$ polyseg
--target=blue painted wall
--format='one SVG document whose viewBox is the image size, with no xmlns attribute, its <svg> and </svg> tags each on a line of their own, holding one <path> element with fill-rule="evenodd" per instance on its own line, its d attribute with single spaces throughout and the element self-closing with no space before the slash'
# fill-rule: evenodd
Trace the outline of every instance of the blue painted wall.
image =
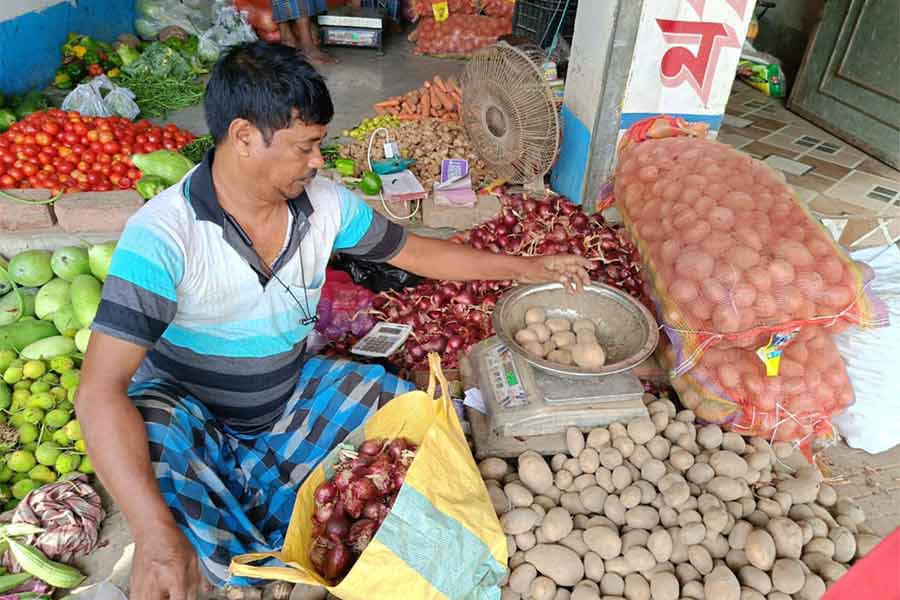
<svg viewBox="0 0 900 600">
<path fill-rule="evenodd" d="M 133 32 L 134 4 L 133 0 L 77 0 L 74 5 L 67 0 L 38 12 L 31 12 L 0 22 L 0 92 L 7 94 L 18 94 L 34 88 L 41 88 L 50 83 L 61 59 L 61 47 L 68 33 L 75 32 L 89 35 L 102 41 L 111 42 L 120 34 Z"/>
<path fill-rule="evenodd" d="M 561 112 L 562 137 L 558 159 L 552 170 L 550 179 L 552 189 L 577 204 L 583 204 L 585 171 L 588 167 L 591 142 L 591 134 L 589 129 L 568 107 L 564 105 Z"/>
</svg>

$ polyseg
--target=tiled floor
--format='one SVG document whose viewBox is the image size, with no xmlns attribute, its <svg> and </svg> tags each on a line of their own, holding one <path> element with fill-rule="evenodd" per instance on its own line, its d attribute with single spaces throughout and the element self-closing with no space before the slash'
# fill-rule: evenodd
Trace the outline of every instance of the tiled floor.
<svg viewBox="0 0 900 600">
<path fill-rule="evenodd" d="M 868 214 L 899 217 L 890 221 L 891 227 L 900 229 L 900 172 L 868 156 L 863 152 L 786 109 L 782 100 L 773 99 L 740 82 L 735 82 L 718 139 L 769 163 L 772 167 L 783 171 L 800 198 L 809 203 L 821 197 L 833 199 L 863 209 Z"/>
</svg>

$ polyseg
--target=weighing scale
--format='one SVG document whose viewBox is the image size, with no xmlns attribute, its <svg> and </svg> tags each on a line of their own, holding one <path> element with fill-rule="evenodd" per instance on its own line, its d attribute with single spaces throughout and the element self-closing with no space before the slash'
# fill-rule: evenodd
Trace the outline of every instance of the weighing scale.
<svg viewBox="0 0 900 600">
<path fill-rule="evenodd" d="M 383 24 L 385 13 L 377 8 L 367 8 L 355 9 L 348 7 L 333 8 L 327 13 L 318 16 L 321 43 L 324 45 L 364 47 L 382 49 L 384 28 Z"/>
<path fill-rule="evenodd" d="M 562 433 L 567 428 L 573 426 L 584 429 L 607 425 L 615 421 L 628 421 L 648 414 L 643 401 L 643 385 L 630 370 L 601 376 L 564 376 L 548 372 L 533 366 L 508 348 L 498 337 L 494 336 L 483 341 L 473 347 L 468 358 L 472 371 L 473 381 L 477 381 L 488 413 L 491 433 L 504 437 L 537 436 Z"/>
</svg>

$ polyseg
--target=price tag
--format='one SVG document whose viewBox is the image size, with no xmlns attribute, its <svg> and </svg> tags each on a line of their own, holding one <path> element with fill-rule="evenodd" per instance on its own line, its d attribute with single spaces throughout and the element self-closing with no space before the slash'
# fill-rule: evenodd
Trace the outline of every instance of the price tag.
<svg viewBox="0 0 900 600">
<path fill-rule="evenodd" d="M 799 328 L 789 332 L 772 334 L 770 340 L 767 345 L 762 347 L 757 350 L 757 355 L 765 365 L 767 377 L 775 377 L 779 375 L 780 367 L 780 363 L 784 347 L 793 340 L 799 332 Z"/>
<path fill-rule="evenodd" d="M 440 2 L 432 3 L 432 7 L 435 21 L 440 22 L 446 21 L 449 17 L 449 6 L 447 1 L 442 1 Z"/>
</svg>

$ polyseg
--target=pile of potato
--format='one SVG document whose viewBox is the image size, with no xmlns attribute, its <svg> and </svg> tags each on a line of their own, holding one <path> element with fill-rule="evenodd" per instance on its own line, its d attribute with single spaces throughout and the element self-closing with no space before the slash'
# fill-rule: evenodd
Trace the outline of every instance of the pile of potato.
<svg viewBox="0 0 900 600">
<path fill-rule="evenodd" d="M 853 501 L 837 498 L 837 494 L 791 445 L 725 433 L 716 425 L 695 426 L 692 410 L 677 411 L 672 401 L 647 396 L 650 417 L 591 430 L 587 436 L 572 427 L 566 433 L 568 455 L 558 453 L 549 462 L 531 450 L 519 456 L 515 467 L 500 458 L 485 458 L 479 466 L 508 541 L 510 573 L 503 587 L 502 600 L 676 600 L 680 598 L 719 600 L 812 600 L 822 597 L 827 586 L 842 576 L 854 560 L 864 555 L 881 540 L 863 525 L 864 513 Z"/>
<path fill-rule="evenodd" d="M 565 318 L 547 318 L 545 310 L 539 307 L 534 307 L 525 312 L 525 327 L 517 331 L 514 338 L 526 351 L 534 356 L 563 365 L 575 365 L 586 368 L 596 368 L 605 364 L 606 354 L 597 338 L 595 325 L 590 319 L 578 319 L 573 321 Z"/>
</svg>

